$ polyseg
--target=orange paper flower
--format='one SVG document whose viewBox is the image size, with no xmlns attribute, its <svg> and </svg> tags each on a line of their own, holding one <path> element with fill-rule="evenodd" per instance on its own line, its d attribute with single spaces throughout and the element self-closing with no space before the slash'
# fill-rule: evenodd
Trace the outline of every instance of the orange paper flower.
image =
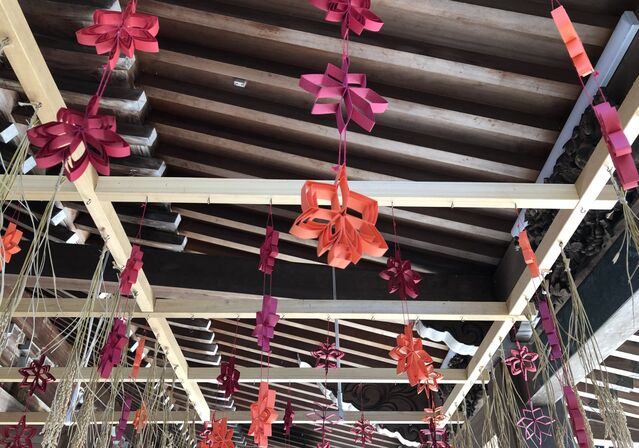
<svg viewBox="0 0 639 448">
<path fill-rule="evenodd" d="M 258 399 L 256 403 L 251 404 L 250 408 L 251 416 L 251 425 L 248 434 L 253 436 L 256 444 L 260 447 L 268 447 L 268 439 L 272 434 L 272 424 L 277 418 L 277 414 L 274 409 L 276 394 L 275 390 L 269 390 L 267 382 L 261 382 L 259 390 Z"/>
<path fill-rule="evenodd" d="M 377 202 L 363 195 L 349 191 L 346 168 L 343 164 L 339 169 L 334 185 L 330 184 L 308 181 L 303 185 L 301 197 L 303 213 L 297 218 L 289 233 L 303 239 L 318 239 L 317 253 L 319 257 L 328 251 L 328 264 L 335 267 L 345 268 L 351 263 L 355 264 L 366 254 L 377 257 L 381 256 L 387 251 L 388 246 L 375 226 L 378 216 L 378 207 Z M 321 200 L 330 201 L 330 208 L 322 208 L 318 205 Z M 361 214 L 361 218 L 347 213 L 349 209 Z"/>
<path fill-rule="evenodd" d="M 442 411 L 444 409 L 441 407 L 433 408 L 424 408 L 425 415 L 422 421 L 430 425 L 434 424 L 435 426 L 440 427 L 445 422 L 446 418 Z"/>
<path fill-rule="evenodd" d="M 133 426 L 137 433 L 140 434 L 146 425 L 148 421 L 148 413 L 144 402 L 142 402 L 141 407 L 136 411 L 133 423 Z"/>
<path fill-rule="evenodd" d="M 213 448 L 234 448 L 234 444 L 232 440 L 233 436 L 234 430 L 227 427 L 227 417 L 213 422 L 211 430 L 207 437 L 206 441 L 201 441 L 201 446 Z"/>
<path fill-rule="evenodd" d="M 445 377 L 440 373 L 435 371 L 432 365 L 429 365 L 428 374 L 426 378 L 421 382 L 417 389 L 418 394 L 424 392 L 429 396 L 431 391 L 436 392 L 439 390 L 439 386 L 438 382 Z"/>
<path fill-rule="evenodd" d="M 4 265 L 9 263 L 13 255 L 21 251 L 19 244 L 22 237 L 23 233 L 22 231 L 18 230 L 16 224 L 12 223 L 8 223 L 7 229 L 5 233 L 2 237 L 2 246 L 0 249 L 0 255 L 2 258 L 3 262 L 0 266 L 0 272 Z"/>
<path fill-rule="evenodd" d="M 433 370 L 432 366 L 433 360 L 422 347 L 422 339 L 413 337 L 413 328 L 412 324 L 407 324 L 404 328 L 404 333 L 397 336 L 397 345 L 390 353 L 390 357 L 398 362 L 397 371 L 397 375 L 406 372 L 411 386 L 415 386 L 421 382 L 428 380 L 430 374 Z"/>
</svg>

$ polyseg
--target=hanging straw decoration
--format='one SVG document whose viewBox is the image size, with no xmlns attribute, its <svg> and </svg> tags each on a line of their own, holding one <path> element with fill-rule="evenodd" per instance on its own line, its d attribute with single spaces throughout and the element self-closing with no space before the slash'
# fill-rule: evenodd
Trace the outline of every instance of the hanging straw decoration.
<svg viewBox="0 0 639 448">
<path fill-rule="evenodd" d="M 482 378 L 482 399 L 483 403 L 482 407 L 483 411 L 482 434 L 481 446 L 487 448 L 493 448 L 492 444 L 497 433 L 495 427 L 493 418 L 494 416 L 494 405 L 492 396 L 488 394 L 488 389 L 485 380 Z"/>
</svg>

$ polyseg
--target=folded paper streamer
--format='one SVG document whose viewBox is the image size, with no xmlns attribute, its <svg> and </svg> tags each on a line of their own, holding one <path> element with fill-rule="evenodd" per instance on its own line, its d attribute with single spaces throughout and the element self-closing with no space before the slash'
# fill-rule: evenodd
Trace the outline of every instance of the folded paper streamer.
<svg viewBox="0 0 639 448">
<path fill-rule="evenodd" d="M 2 258 L 2 264 L 0 264 L 0 273 L 2 270 L 4 265 L 8 264 L 13 256 L 21 251 L 19 244 L 23 235 L 22 231 L 17 229 L 16 223 L 10 222 L 2 238 L 2 246 L 0 249 L 0 255 Z"/>
<path fill-rule="evenodd" d="M 523 417 L 517 422 L 517 426 L 523 429 L 525 438 L 527 440 L 532 440 L 537 444 L 534 446 L 542 446 L 543 440 L 547 437 L 552 436 L 551 426 L 553 421 L 550 417 L 546 416 L 540 408 L 534 406 L 532 402 L 530 402 L 529 407 L 522 409 L 522 413 Z"/>
<path fill-rule="evenodd" d="M 552 17 L 577 71 L 580 76 L 584 77 L 594 72 L 594 69 L 587 55 L 584 47 L 566 11 L 562 5 L 551 11 Z"/>
<path fill-rule="evenodd" d="M 284 422 L 283 431 L 284 435 L 289 436 L 292 428 L 295 414 L 295 412 L 293 409 L 291 400 L 289 399 L 286 406 L 285 410 L 284 419 L 283 417 Z"/>
<path fill-rule="evenodd" d="M 540 276 L 540 272 L 535 253 L 532 248 L 526 230 L 522 230 L 518 236 L 518 242 L 522 255 L 527 266 L 533 278 L 536 278 Z"/>
<path fill-rule="evenodd" d="M 439 386 L 438 382 L 443 379 L 444 375 L 440 373 L 435 371 L 432 364 L 427 366 L 428 373 L 426 379 L 422 380 L 417 387 L 417 395 L 423 392 L 430 397 L 430 393 L 439 391 Z"/>
<path fill-rule="evenodd" d="M 20 384 L 20 388 L 28 389 L 29 396 L 32 396 L 37 389 L 44 393 L 49 383 L 53 383 L 55 381 L 55 377 L 50 372 L 51 365 L 45 365 L 45 356 L 44 354 L 37 360 L 33 360 L 28 367 L 22 368 L 19 369 L 19 374 L 24 378 Z"/>
<path fill-rule="evenodd" d="M 258 399 L 256 403 L 251 404 L 250 408 L 251 418 L 251 423 L 248 434 L 254 437 L 255 444 L 260 447 L 268 447 L 268 439 L 272 434 L 272 424 L 277 418 L 277 414 L 274 409 L 276 397 L 276 391 L 268 389 L 268 382 L 261 382 L 259 389 Z"/>
<path fill-rule="evenodd" d="M 95 46 L 97 54 L 109 54 L 108 64 L 110 69 L 114 68 L 121 53 L 130 58 L 134 56 L 134 50 L 149 52 L 159 52 L 158 42 L 155 37 L 159 30 L 158 17 L 136 12 L 137 0 L 131 0 L 123 12 L 108 10 L 95 10 L 93 17 L 94 25 L 81 29 L 75 33 L 79 44 L 90 46 Z"/>
<path fill-rule="evenodd" d="M 273 271 L 275 260 L 279 254 L 278 246 L 279 240 L 279 232 L 274 230 L 272 226 L 267 226 L 265 239 L 260 248 L 260 262 L 258 268 L 260 271 L 266 274 L 271 275 Z"/>
<path fill-rule="evenodd" d="M 566 406 L 568 410 L 572 429 L 573 429 L 573 434 L 577 441 L 579 448 L 588 448 L 590 445 L 583 414 L 582 414 L 578 399 L 572 387 L 566 384 L 563 389 Z"/>
<path fill-rule="evenodd" d="M 523 373 L 524 379 L 527 383 L 528 379 L 528 372 L 535 373 L 537 369 L 535 362 L 539 357 L 538 353 L 530 352 L 527 346 L 522 347 L 517 340 L 515 349 L 511 349 L 511 357 L 505 359 L 505 364 L 510 367 L 511 375 L 517 376 Z"/>
<path fill-rule="evenodd" d="M 124 400 L 120 418 L 118 423 L 115 429 L 115 434 L 112 438 L 113 442 L 121 441 L 125 432 L 127 427 L 131 409 L 132 401 L 132 397 L 126 395 Z"/>
<path fill-rule="evenodd" d="M 274 337 L 274 329 L 281 316 L 276 314 L 278 301 L 279 300 L 269 295 L 263 295 L 262 310 L 256 313 L 256 325 L 253 331 L 252 335 L 256 337 L 258 346 L 265 352 L 270 352 L 270 342 Z"/>
<path fill-rule="evenodd" d="M 355 264 L 366 254 L 375 257 L 381 256 L 387 251 L 388 247 L 382 236 L 375 227 L 378 216 L 378 207 L 377 202 L 363 195 L 349 191 L 345 164 L 339 168 L 335 184 L 330 184 L 308 181 L 303 185 L 301 198 L 302 213 L 296 220 L 289 233 L 303 239 L 311 239 L 318 238 L 317 253 L 319 257 L 328 251 L 328 264 L 335 267 L 345 268 L 351 263 Z M 330 201 L 330 209 L 319 207 L 319 201 L 326 200 Z M 357 213 L 362 217 L 355 216 L 348 213 L 349 208 Z"/>
<path fill-rule="evenodd" d="M 388 289 L 389 295 L 399 291 L 400 300 L 404 300 L 408 297 L 415 300 L 419 294 L 417 286 L 421 281 L 421 277 L 417 272 L 413 271 L 410 261 L 406 260 L 402 260 L 398 250 L 394 256 L 387 259 L 387 268 L 378 275 L 388 282 Z"/>
<path fill-rule="evenodd" d="M 139 245 L 132 245 L 131 254 L 125 266 L 120 275 L 119 290 L 122 295 L 130 295 L 131 293 L 132 287 L 137 281 L 139 273 L 143 266 L 143 252 Z"/>
<path fill-rule="evenodd" d="M 109 378 L 114 367 L 120 363 L 122 356 L 122 352 L 128 341 L 126 333 L 126 322 L 122 319 L 114 319 L 113 327 L 107 338 L 107 340 L 100 353 L 101 355 L 98 367 L 98 371 L 102 379 Z"/>
<path fill-rule="evenodd" d="M 362 413 L 359 420 L 354 424 L 351 430 L 352 433 L 355 434 L 355 444 L 359 443 L 363 448 L 368 444 L 373 442 L 373 436 L 376 431 L 375 427 L 366 419 L 363 413 Z"/>
<path fill-rule="evenodd" d="M 138 340 L 137 345 L 132 372 L 131 374 L 131 378 L 136 379 L 138 378 L 140 368 L 144 352 L 145 344 L 145 338 L 143 337 Z"/>
<path fill-rule="evenodd" d="M 429 375 L 433 370 L 433 360 L 423 348 L 421 338 L 417 338 L 413 337 L 413 328 L 412 324 L 407 324 L 404 328 L 404 333 L 397 336 L 397 345 L 390 353 L 390 357 L 398 362 L 397 371 L 397 375 L 406 372 L 410 385 L 415 386 L 424 381 L 428 381 Z"/>
<path fill-rule="evenodd" d="M 2 443 L 4 448 L 33 448 L 32 439 L 36 432 L 36 427 L 31 427 L 26 425 L 26 415 L 23 415 L 16 425 L 7 426 L 2 429 Z"/>
<path fill-rule="evenodd" d="M 421 420 L 430 426 L 433 425 L 439 428 L 446 421 L 446 417 L 443 413 L 443 407 L 436 407 L 434 408 L 424 408 L 425 417 Z"/>
<path fill-rule="evenodd" d="M 146 425 L 148 421 L 148 414 L 146 406 L 144 402 L 142 402 L 141 406 L 136 412 L 134 417 L 133 426 L 137 434 L 140 434 Z"/>
<path fill-rule="evenodd" d="M 312 5 L 326 12 L 325 20 L 329 22 L 342 22 L 342 34 L 345 35 L 349 30 L 359 35 L 365 30 L 376 32 L 382 28 L 383 24 L 382 20 L 370 11 L 371 4 L 371 0 L 309 0 Z"/>
<path fill-rule="evenodd" d="M 592 107 L 598 120 L 604 139 L 606 143 L 622 187 L 626 190 L 637 187 L 639 183 L 639 175 L 632 154 L 632 148 L 630 143 L 623 130 L 617 109 L 612 106 L 608 102 L 604 102 Z"/>
<path fill-rule="evenodd" d="M 562 358 L 562 350 L 559 338 L 554 321 L 550 311 L 548 303 L 543 299 L 539 302 L 538 306 L 543 328 L 547 336 L 548 344 L 550 347 L 550 360 L 556 360 Z"/>
<path fill-rule="evenodd" d="M 352 120 L 369 133 L 375 125 L 375 114 L 382 114 L 388 106 L 387 101 L 372 90 L 366 87 L 366 75 L 349 73 L 349 60 L 346 56 L 342 61 L 342 68 L 329 63 L 324 74 L 307 74 L 301 76 L 299 84 L 302 89 L 314 95 L 316 99 L 310 114 L 314 115 L 335 114 L 340 135 Z"/>
<path fill-rule="evenodd" d="M 344 353 L 336 348 L 335 343 L 328 344 L 328 340 L 326 343 L 321 343 L 318 349 L 312 352 L 311 351 L 311 356 L 316 360 L 315 365 L 316 368 L 323 368 L 327 370 L 337 367 L 337 361 L 342 359 L 344 357 Z"/>
<path fill-rule="evenodd" d="M 221 363 L 221 372 L 217 379 L 218 385 L 219 383 L 222 387 L 226 399 L 240 390 L 239 384 L 240 372 L 235 367 L 236 358 L 232 356 L 225 362 Z"/>
<path fill-rule="evenodd" d="M 206 439 L 201 441 L 199 447 L 202 448 L 234 448 L 233 437 L 234 429 L 228 429 L 228 421 L 226 417 L 218 420 L 213 421 L 211 428 L 206 437 Z"/>
<path fill-rule="evenodd" d="M 106 176 L 110 175 L 109 157 L 126 157 L 130 155 L 130 146 L 116 132 L 116 121 L 114 116 L 98 115 L 99 105 L 99 100 L 98 96 L 93 96 L 88 105 L 85 113 L 63 108 L 58 111 L 57 121 L 44 124 L 30 129 L 27 133 L 30 143 L 41 149 L 35 154 L 36 163 L 39 168 L 48 168 L 63 163 L 66 177 L 72 182 L 78 179 L 90 164 L 101 174 Z M 85 149 L 82 155 L 75 161 L 71 157 L 80 144 L 84 144 Z"/>
<path fill-rule="evenodd" d="M 448 431 L 444 428 L 437 428 L 433 426 L 425 429 L 420 430 L 419 436 L 420 440 L 420 448 L 452 448 L 449 442 L 449 438 Z"/>
</svg>

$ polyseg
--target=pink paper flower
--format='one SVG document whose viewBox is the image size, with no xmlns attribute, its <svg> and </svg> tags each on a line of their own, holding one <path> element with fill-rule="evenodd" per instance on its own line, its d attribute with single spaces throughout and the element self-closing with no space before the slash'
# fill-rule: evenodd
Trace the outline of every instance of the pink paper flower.
<svg viewBox="0 0 639 448">
<path fill-rule="evenodd" d="M 413 271 L 410 261 L 406 260 L 402 260 L 397 251 L 395 256 L 387 258 L 387 268 L 379 274 L 381 278 L 388 281 L 388 289 L 389 295 L 399 291 L 400 300 L 405 300 L 407 296 L 415 300 L 419 294 L 417 285 L 422 279 L 418 272 Z"/>
<path fill-rule="evenodd" d="M 126 347 L 128 340 L 126 333 L 126 322 L 122 319 L 114 319 L 113 327 L 107 338 L 107 340 L 101 351 L 101 356 L 98 368 L 101 378 L 106 379 L 110 377 L 113 367 L 119 364 L 121 360 L 124 347 Z"/>
<path fill-rule="evenodd" d="M 516 342 L 517 348 L 515 349 L 511 349 L 512 356 L 505 360 L 505 364 L 510 367 L 511 373 L 514 377 L 523 373 L 525 381 L 529 380 L 527 376 L 528 372 L 536 372 L 537 370 L 535 363 L 539 355 L 533 352 L 530 352 L 527 346 L 521 346 L 519 342 Z"/>
<path fill-rule="evenodd" d="M 420 448 L 452 448 L 449 442 L 449 438 L 448 431 L 444 428 L 435 428 L 433 424 L 430 427 L 422 430 L 420 430 L 419 439 L 420 437 Z"/>
<path fill-rule="evenodd" d="M 240 372 L 235 368 L 235 357 L 231 357 L 227 362 L 223 362 L 221 366 L 221 373 L 217 378 L 217 382 L 221 385 L 224 392 L 225 397 L 227 398 L 240 390 L 239 383 L 240 376 Z"/>
<path fill-rule="evenodd" d="M 364 448 L 368 443 L 372 443 L 373 439 L 373 435 L 376 431 L 374 426 L 369 422 L 371 421 L 366 420 L 364 414 L 362 413 L 360 418 L 354 425 L 351 431 L 355 436 L 355 443 L 359 443 Z"/>
<path fill-rule="evenodd" d="M 333 432 L 331 427 L 337 423 L 339 419 L 337 413 L 333 412 L 327 405 L 315 402 L 316 409 L 306 415 L 310 417 L 314 424 L 314 431 L 321 433 L 322 441 L 317 443 L 317 448 L 330 448 L 330 444 L 326 439 L 326 433 Z"/>
<path fill-rule="evenodd" d="M 280 318 L 276 313 L 278 301 L 277 299 L 269 295 L 263 295 L 262 310 L 256 313 L 256 325 L 252 335 L 257 337 L 258 346 L 265 352 L 271 352 L 270 341 L 274 336 L 274 328 Z"/>
<path fill-rule="evenodd" d="M 344 353 L 336 348 L 335 343 L 328 344 L 328 341 L 320 344 L 319 348 L 311 353 L 312 357 L 315 358 L 316 362 L 315 367 L 318 368 L 332 369 L 337 367 L 337 361 L 344 357 Z"/>
<path fill-rule="evenodd" d="M 517 426 L 523 429 L 526 440 L 530 440 L 533 439 L 540 447 L 545 437 L 551 436 L 550 425 L 554 422 L 551 418 L 543 414 L 541 409 L 536 407 L 530 402 L 529 407 L 522 409 L 523 417 L 517 422 Z"/>
<path fill-rule="evenodd" d="M 28 367 L 19 369 L 19 373 L 24 377 L 20 385 L 20 388 L 25 388 L 29 390 L 28 395 L 32 396 L 36 390 L 46 392 L 47 385 L 55 381 L 55 377 L 50 372 L 50 365 L 45 365 L 45 356 L 44 354 L 37 360 L 33 360 Z"/>
<path fill-rule="evenodd" d="M 260 248 L 260 261 L 258 269 L 266 274 L 271 275 L 273 271 L 275 260 L 279 253 L 278 247 L 279 239 L 279 232 L 274 230 L 272 226 L 267 226 L 265 239 Z"/>
<path fill-rule="evenodd" d="M 120 275 L 119 291 L 123 295 L 130 295 L 131 293 L 132 287 L 137 281 L 139 273 L 143 266 L 143 252 L 139 245 L 132 245 L 131 254 L 125 266 Z"/>
<path fill-rule="evenodd" d="M 343 35 L 350 30 L 359 35 L 365 30 L 376 32 L 382 28 L 383 24 L 382 20 L 370 11 L 371 4 L 371 0 L 309 0 L 312 5 L 322 10 L 327 12 L 325 20 L 329 22 L 342 22 L 342 33 Z"/>
<path fill-rule="evenodd" d="M 24 414 L 16 425 L 6 426 L 2 431 L 2 443 L 4 448 L 33 448 L 32 439 L 36 432 L 36 427 L 31 427 L 26 425 L 26 415 Z"/>
</svg>

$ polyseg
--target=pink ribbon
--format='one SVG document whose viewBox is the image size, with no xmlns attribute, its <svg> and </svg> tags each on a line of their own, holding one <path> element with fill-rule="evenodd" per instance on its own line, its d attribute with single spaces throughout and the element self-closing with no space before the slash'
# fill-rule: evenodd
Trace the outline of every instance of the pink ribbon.
<svg viewBox="0 0 639 448">
<path fill-rule="evenodd" d="M 379 274 L 381 278 L 388 281 L 388 289 L 389 295 L 399 291 L 400 300 L 405 300 L 407 296 L 415 300 L 419 294 L 417 284 L 422 280 L 420 275 L 412 269 L 410 261 L 406 260 L 402 260 L 397 251 L 395 256 L 387 258 L 387 268 Z"/>
<path fill-rule="evenodd" d="M 274 336 L 274 328 L 280 318 L 276 313 L 278 301 L 277 299 L 269 295 L 263 295 L 262 310 L 256 313 L 256 325 L 252 335 L 257 337 L 258 346 L 265 352 L 271 352 L 270 341 Z"/>
<path fill-rule="evenodd" d="M 132 287 L 137 281 L 139 273 L 143 266 L 143 252 L 138 244 L 132 246 L 131 254 L 120 276 L 119 290 L 122 295 L 130 295 Z"/>
<path fill-rule="evenodd" d="M 344 36 L 348 29 L 359 35 L 365 30 L 373 32 L 377 32 L 383 27 L 383 22 L 380 18 L 370 11 L 371 4 L 371 0 L 309 0 L 312 5 L 326 12 L 325 20 L 329 22 L 342 22 L 342 33 Z"/>
<path fill-rule="evenodd" d="M 77 41 L 82 45 L 95 46 L 98 54 L 109 54 L 109 67 L 113 70 L 121 52 L 130 58 L 134 56 L 134 50 L 149 52 L 159 52 L 158 42 L 155 37 L 159 30 L 159 22 L 157 17 L 145 14 L 136 13 L 137 0 L 131 0 L 123 12 L 107 10 L 96 10 L 93 17 L 94 25 L 82 29 L 76 32 Z"/>
<path fill-rule="evenodd" d="M 120 418 L 117 426 L 116 427 L 116 432 L 112 439 L 114 441 L 121 441 L 128 424 L 128 420 L 130 415 L 132 402 L 132 398 L 127 395 L 125 398 Z"/>
<path fill-rule="evenodd" d="M 341 135 L 351 120 L 367 131 L 371 131 L 375 123 L 375 114 L 380 114 L 384 112 L 388 105 L 387 101 L 371 89 L 366 87 L 366 75 L 349 73 L 349 58 L 344 56 L 341 68 L 329 63 L 324 74 L 309 74 L 301 76 L 299 84 L 301 88 L 314 95 L 316 99 L 311 111 L 312 115 L 336 114 L 337 128 Z"/>
<path fill-rule="evenodd" d="M 535 363 L 539 356 L 538 353 L 530 352 L 527 346 L 522 347 L 517 340 L 517 349 L 511 349 L 511 357 L 505 359 L 505 364 L 510 367 L 511 373 L 514 377 L 523 373 L 524 379 L 526 382 L 528 379 L 527 375 L 529 371 L 533 373 L 538 370 Z"/>
<path fill-rule="evenodd" d="M 271 275 L 273 271 L 275 260 L 279 253 L 278 247 L 279 239 L 279 232 L 274 230 L 272 226 L 267 226 L 265 239 L 260 248 L 260 261 L 258 269 L 266 274 Z"/>
<path fill-rule="evenodd" d="M 221 368 L 221 373 L 217 378 L 217 382 L 221 385 L 224 392 L 225 399 L 229 397 L 240 390 L 239 383 L 240 376 L 240 372 L 235 368 L 235 357 L 231 357 L 227 362 L 222 363 Z"/>
<path fill-rule="evenodd" d="M 114 319 L 113 327 L 108 336 L 107 340 L 100 353 L 101 354 L 98 371 L 102 379 L 106 379 L 110 377 L 113 367 L 119 364 L 121 360 L 124 347 L 126 347 L 128 340 L 126 333 L 126 322 L 122 319 Z"/>
<path fill-rule="evenodd" d="M 580 408 L 578 399 L 572 387 L 568 385 L 563 387 L 564 396 L 570 419 L 573 432 L 573 434 L 577 440 L 579 448 L 587 448 L 590 446 L 585 424 L 585 420 Z"/>
<path fill-rule="evenodd" d="M 284 425 L 283 429 L 284 435 L 289 436 L 292 428 L 294 419 L 295 413 L 293 409 L 291 400 L 289 399 L 286 406 L 283 421 L 284 419 Z"/>
<path fill-rule="evenodd" d="M 562 358 L 562 350 L 559 338 L 554 321 L 551 315 L 549 307 L 545 300 L 540 300 L 538 306 L 543 328 L 547 336 L 549 346 L 551 350 L 550 355 L 550 360 L 556 360 Z"/>
<path fill-rule="evenodd" d="M 41 168 L 50 168 L 60 163 L 64 163 L 65 175 L 72 182 L 80 178 L 90 163 L 101 175 L 110 175 L 109 157 L 126 157 L 130 155 L 130 146 L 116 132 L 116 124 L 115 117 L 109 116 L 97 115 L 99 107 L 99 97 L 94 96 L 89 103 L 85 114 L 73 110 L 62 108 L 58 111 L 57 121 L 44 124 L 30 129 L 27 133 L 30 142 L 40 149 L 35 156 L 37 166 Z M 78 160 L 72 160 L 71 156 L 82 142 L 85 146 L 85 150 Z"/>
</svg>

